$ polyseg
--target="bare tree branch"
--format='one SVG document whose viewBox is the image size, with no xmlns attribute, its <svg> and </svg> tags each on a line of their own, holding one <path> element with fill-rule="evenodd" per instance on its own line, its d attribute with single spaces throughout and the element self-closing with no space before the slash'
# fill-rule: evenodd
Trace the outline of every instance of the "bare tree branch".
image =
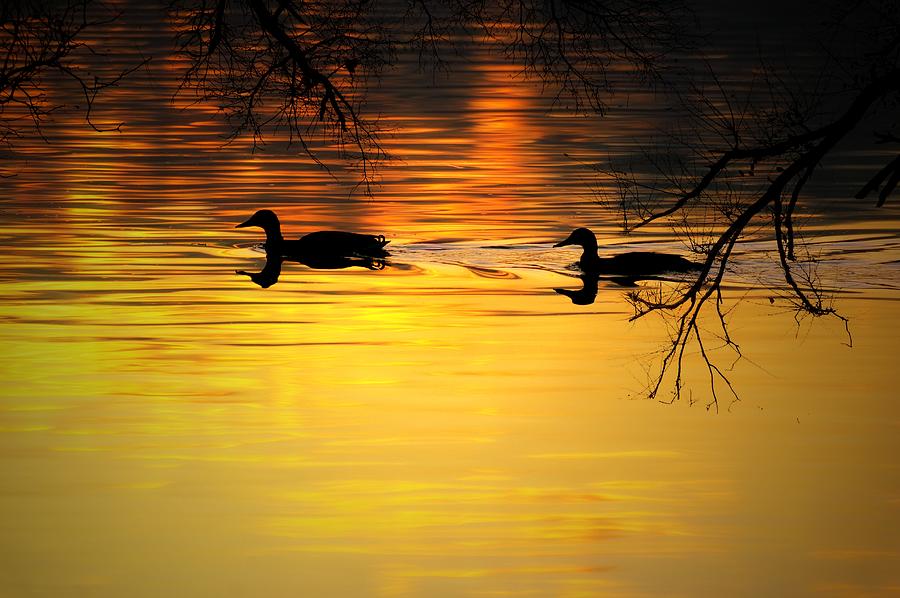
<svg viewBox="0 0 900 598">
<path fill-rule="evenodd" d="M 383 43 L 382 24 L 368 17 L 366 0 L 319 1 L 278 0 L 186 0 L 173 3 L 171 10 L 183 27 L 179 42 L 180 50 L 190 59 L 190 66 L 183 79 L 181 89 L 195 90 L 199 99 L 216 104 L 232 124 L 231 141 L 245 133 L 251 136 L 254 149 L 269 139 L 283 137 L 289 145 L 295 143 L 320 165 L 325 166 L 312 142 L 318 133 L 335 142 L 343 157 L 359 164 L 366 189 L 371 188 L 374 164 L 387 156 L 379 142 L 377 121 L 363 117 L 361 113 L 367 75 L 377 75 L 391 59 L 391 47 Z"/>
<path fill-rule="evenodd" d="M 841 89 L 827 91 L 819 84 L 797 92 L 769 66 L 760 71 L 761 92 L 768 95 L 771 108 L 755 105 L 749 96 L 741 103 L 710 70 L 711 90 L 695 86 L 695 100 L 683 106 L 694 124 L 688 135 L 670 135 L 669 155 L 644 154 L 643 161 L 652 173 L 624 168 L 597 169 L 614 184 L 617 201 L 623 211 L 626 231 L 666 219 L 686 233 L 686 241 L 706 254 L 699 272 L 685 282 L 663 290 L 640 289 L 629 295 L 637 318 L 656 312 L 671 323 L 671 338 L 661 355 L 660 369 L 646 394 L 656 399 L 668 379 L 671 383 L 672 401 L 681 399 L 684 387 L 684 362 L 687 345 L 695 343 L 710 379 L 711 407 L 719 408 L 717 383 L 722 384 L 738 399 L 724 371 L 716 364 L 701 334 L 700 319 L 707 302 L 715 296 L 715 315 L 721 324 L 723 348 L 730 348 L 738 358 L 742 354 L 727 332 L 726 312 L 721 310 L 721 288 L 737 243 L 758 226 L 767 228 L 776 248 L 780 272 L 797 315 L 832 316 L 841 321 L 852 345 L 848 319 L 838 313 L 817 280 L 813 261 L 798 259 L 794 215 L 811 179 L 845 139 L 865 133 L 864 123 L 878 122 L 871 143 L 892 143 L 900 104 L 900 11 L 874 0 L 859 3 L 872 5 L 884 31 L 878 50 L 865 53 L 866 60 L 853 60 L 852 79 Z M 858 200 L 878 191 L 878 207 L 894 192 L 900 178 L 900 157 L 895 157 L 856 193 Z M 703 215 L 711 212 L 719 215 L 710 226 L 708 218 L 698 223 L 695 214 Z"/>
<path fill-rule="evenodd" d="M 105 18 L 90 16 L 96 12 L 92 0 L 70 0 L 63 2 L 43 0 L 9 0 L 0 6 L 0 142 L 13 150 L 15 140 L 29 130 L 43 137 L 42 126 L 49 116 L 65 106 L 51 100 L 46 91 L 46 79 L 54 73 L 64 77 L 75 83 L 84 99 L 82 110 L 87 124 L 97 132 L 120 131 L 121 123 L 103 128 L 93 120 L 93 109 L 96 98 L 103 91 L 118 84 L 123 78 L 147 62 L 143 62 L 107 78 L 96 77 L 83 64 L 82 57 L 95 51 L 84 39 L 87 33 L 115 20 L 118 15 L 109 13 Z"/>
<path fill-rule="evenodd" d="M 648 81 L 658 79 L 668 53 L 685 46 L 678 19 L 686 12 L 680 3 L 614 0 L 600 4 L 581 0 L 504 0 L 490 3 L 479 0 L 407 0 L 405 15 L 399 20 L 390 11 L 398 7 L 365 0 L 174 0 L 171 9 L 181 27 L 179 47 L 190 63 L 180 90 L 194 89 L 200 100 L 215 103 L 232 124 L 231 140 L 248 133 L 255 147 L 282 133 L 322 166 L 321 149 L 314 148 L 310 140 L 320 133 L 342 150 L 343 156 L 361 165 L 365 190 L 370 190 L 372 170 L 387 155 L 380 144 L 378 123 L 366 115 L 364 101 L 368 77 L 377 77 L 401 48 L 411 45 L 419 50 L 420 63 L 428 59 L 439 68 L 446 66 L 440 53 L 446 48 L 455 48 L 476 36 L 518 62 L 526 75 L 539 78 L 554 94 L 559 103 L 571 103 L 575 110 L 604 111 L 607 95 L 613 91 L 612 68 L 625 64 Z"/>
</svg>

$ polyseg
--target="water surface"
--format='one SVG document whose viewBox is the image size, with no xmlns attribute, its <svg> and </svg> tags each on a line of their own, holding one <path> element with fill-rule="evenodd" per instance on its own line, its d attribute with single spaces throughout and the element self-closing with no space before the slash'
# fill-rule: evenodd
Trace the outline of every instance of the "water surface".
<svg viewBox="0 0 900 598">
<path fill-rule="evenodd" d="M 425 85 L 410 67 L 375 92 L 396 127 L 386 143 L 399 160 L 383 167 L 374 197 L 349 196 L 353 172 L 330 176 L 276 145 L 251 155 L 243 143 L 222 147 L 223 125 L 208 120 L 210 107 L 171 107 L 175 58 L 158 60 L 104 100 L 103 117 L 126 122 L 121 134 L 92 133 L 72 114 L 47 129 L 50 145 L 35 138 L 19 148 L 15 177 L 3 181 L 0 278 L 2 526 L 0 596 L 554 596 L 889 595 L 900 591 L 900 479 L 895 367 L 900 253 L 897 208 L 811 209 L 805 232 L 822 259 L 818 270 L 850 322 L 853 348 L 838 320 L 794 321 L 763 235 L 743 243 L 726 295 L 736 305 L 730 329 L 746 356 L 730 373 L 741 400 L 722 399 L 718 416 L 702 408 L 709 398 L 702 369 L 692 360 L 691 393 L 675 406 L 641 399 L 667 335 L 664 323 L 652 317 L 632 322 L 624 288 L 603 279 L 593 305 L 575 305 L 554 288 L 579 289 L 574 250 L 549 247 L 576 226 L 591 226 L 610 252 L 643 247 L 686 253 L 676 236 L 663 227 L 623 238 L 616 214 L 596 204 L 593 172 L 582 163 L 627 150 L 654 123 L 620 117 L 598 120 L 552 114 L 538 86 L 509 79 L 511 69 L 490 55 L 477 55 L 462 75 Z M 387 234 L 393 254 L 384 270 L 316 270 L 287 262 L 276 285 L 263 290 L 235 271 L 263 268 L 259 230 L 232 228 L 261 206 L 276 209 L 290 232 L 336 227 Z M 148 13 L 109 36 L 159 48 L 164 20 Z"/>
</svg>

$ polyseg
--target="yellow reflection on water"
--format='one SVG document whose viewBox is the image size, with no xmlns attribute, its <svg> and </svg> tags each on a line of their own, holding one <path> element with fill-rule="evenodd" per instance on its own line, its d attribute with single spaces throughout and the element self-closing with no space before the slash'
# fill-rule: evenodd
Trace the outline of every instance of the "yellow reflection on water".
<svg viewBox="0 0 900 598">
<path fill-rule="evenodd" d="M 848 302 L 849 309 L 862 314 L 855 350 L 840 347 L 839 335 L 824 325 L 798 354 L 789 327 L 751 299 L 735 323 L 748 354 L 767 365 L 763 377 L 752 365 L 735 370 L 735 382 L 747 397 L 730 416 L 624 399 L 644 381 L 637 358 L 659 346 L 659 327 L 627 324 L 628 308 L 618 288 L 602 288 L 596 305 L 585 309 L 552 292 L 562 276 L 552 271 L 513 268 L 502 279 L 441 262 L 418 262 L 413 269 L 322 271 L 286 266 L 278 285 L 263 291 L 232 271 L 260 258 L 252 250 L 130 246 L 97 243 L 84 257 L 54 257 L 58 278 L 11 278 L 17 267 L 4 266 L 4 393 L 0 421 L 3 462 L 4 586 L 34 593 L 154 596 L 189 583 L 188 596 L 240 592 L 271 595 L 559 595 L 728 595 L 738 579 L 755 594 L 788 588 L 792 594 L 879 592 L 890 586 L 896 561 L 898 479 L 893 475 L 898 419 L 886 377 L 894 335 L 877 322 L 891 314 L 891 301 Z M 863 394 L 846 378 L 871 380 Z"/>
</svg>

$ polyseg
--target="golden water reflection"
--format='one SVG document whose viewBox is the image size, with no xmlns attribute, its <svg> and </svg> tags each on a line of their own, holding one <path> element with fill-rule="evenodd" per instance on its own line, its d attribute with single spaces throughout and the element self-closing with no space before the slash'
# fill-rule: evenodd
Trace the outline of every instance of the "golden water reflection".
<svg viewBox="0 0 900 598">
<path fill-rule="evenodd" d="M 656 403 L 622 400 L 641 386 L 642 366 L 634 360 L 659 346 L 659 327 L 631 323 L 621 290 L 602 286 L 592 307 L 575 306 L 552 292 L 560 273 L 512 267 L 502 279 L 441 262 L 404 264 L 402 249 L 386 270 L 313 271 L 297 265 L 272 289 L 259 289 L 232 272 L 259 255 L 245 249 L 108 245 L 58 259 L 59 278 L 9 276 L 22 266 L 4 266 L 3 435 L 3 585 L 42 595 L 155 596 L 163 593 L 263 595 L 732 595 L 737 579 L 748 595 L 788 589 L 792 594 L 888 592 L 897 564 L 897 413 L 887 377 L 896 331 L 882 325 L 894 310 L 892 301 L 847 299 L 844 304 L 854 317 L 857 348 L 841 348 L 839 330 L 815 327 L 799 352 L 791 329 L 761 301 L 747 300 L 736 323 L 747 352 L 766 369 L 737 368 L 734 381 L 747 397 L 731 414 L 712 419 L 703 409 L 662 408 Z"/>
<path fill-rule="evenodd" d="M 278 149 L 248 155 L 246 143 L 222 147 L 223 127 L 200 105 L 159 106 L 174 88 L 175 59 L 160 63 L 103 99 L 108 121 L 127 121 L 120 135 L 88 132 L 78 115 L 60 116 L 49 145 L 34 139 L 16 175 L 2 187 L 0 287 L 0 507 L 0 596 L 638 596 L 889 595 L 900 587 L 900 487 L 895 365 L 900 251 L 897 213 L 858 211 L 858 220 L 818 219 L 809 223 L 824 256 L 823 273 L 843 285 L 838 307 L 852 320 L 853 349 L 837 322 L 796 325 L 780 303 L 772 306 L 767 245 L 744 243 L 729 298 L 743 298 L 730 327 L 747 357 L 731 374 L 743 400 L 716 418 L 701 408 L 637 400 L 666 329 L 652 318 L 633 323 L 622 289 L 602 280 L 593 305 L 576 305 L 553 290 L 581 284 L 567 267 L 576 255 L 549 247 L 575 226 L 588 224 L 617 249 L 647 246 L 683 252 L 676 238 L 660 228 L 626 239 L 617 234 L 616 216 L 595 205 L 590 172 L 564 154 L 574 152 L 586 161 L 629 147 L 659 119 L 596 122 L 547 114 L 548 103 L 535 87 L 508 81 L 509 69 L 489 57 L 474 56 L 469 74 L 425 90 L 408 72 L 385 88 L 397 90 L 389 149 L 404 160 L 385 166 L 375 198 L 347 197 L 348 184 Z M 232 229 L 259 207 L 276 208 L 290 234 L 332 226 L 388 235 L 393 255 L 385 270 L 321 271 L 286 262 L 278 284 L 263 290 L 235 271 L 262 268 L 258 231 Z"/>
</svg>

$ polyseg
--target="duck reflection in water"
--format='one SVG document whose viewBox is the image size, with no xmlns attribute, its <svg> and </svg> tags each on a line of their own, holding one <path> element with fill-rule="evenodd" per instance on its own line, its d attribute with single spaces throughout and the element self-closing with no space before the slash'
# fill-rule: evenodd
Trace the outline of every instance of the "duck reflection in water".
<svg viewBox="0 0 900 598">
<path fill-rule="evenodd" d="M 573 304 L 578 305 L 590 305 L 594 303 L 598 290 L 600 275 L 593 273 L 583 273 L 577 277 L 582 281 L 582 289 L 576 289 L 554 288 L 555 293 L 569 297 Z M 654 276 L 614 276 L 612 277 L 604 277 L 603 280 L 619 287 L 636 287 L 639 280 L 664 280 L 664 277 Z"/>
<path fill-rule="evenodd" d="M 262 270 L 255 273 L 239 270 L 235 272 L 247 276 L 255 283 L 265 289 L 278 281 L 283 262 L 287 260 L 303 264 L 313 269 L 340 269 L 352 267 L 362 267 L 372 270 L 383 270 L 386 264 L 384 258 L 390 255 L 384 248 L 388 241 L 382 236 L 336 231 L 319 231 L 308 234 L 296 240 L 285 240 L 281 232 L 280 222 L 274 212 L 265 209 L 257 211 L 251 218 L 235 227 L 240 228 L 255 226 L 263 228 L 266 234 L 266 263 Z"/>
<path fill-rule="evenodd" d="M 305 265 L 314 269 L 340 269 L 352 267 L 362 267 L 371 270 L 381 270 L 385 268 L 387 262 L 382 258 L 360 257 L 352 256 L 324 258 L 286 258 L 276 254 L 267 253 L 265 266 L 258 272 L 250 272 L 243 270 L 236 270 L 237 274 L 248 276 L 253 282 L 263 288 L 267 288 L 278 282 L 283 262 L 287 260 Z"/>
<path fill-rule="evenodd" d="M 590 274 L 583 274 L 578 277 L 582 282 L 582 289 L 574 289 L 554 288 L 556 293 L 569 297 L 573 304 L 578 305 L 590 305 L 594 303 L 598 290 L 598 286 L 599 276 Z"/>
</svg>

